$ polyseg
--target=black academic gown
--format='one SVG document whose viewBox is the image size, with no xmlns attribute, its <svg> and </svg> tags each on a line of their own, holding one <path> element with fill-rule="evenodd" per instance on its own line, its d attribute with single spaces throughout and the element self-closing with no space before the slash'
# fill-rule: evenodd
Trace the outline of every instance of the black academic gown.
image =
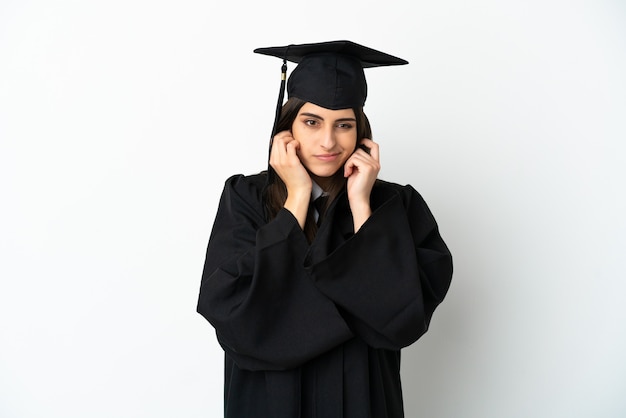
<svg viewBox="0 0 626 418">
<path fill-rule="evenodd" d="M 225 418 L 395 418 L 404 416 L 400 378 L 400 349 L 416 341 L 427 329 L 434 310 L 447 293 L 452 273 L 451 254 L 439 234 L 436 222 L 423 199 L 412 187 L 377 181 L 371 195 L 372 215 L 355 235 L 345 191 L 331 205 L 313 243 L 309 245 L 296 219 L 284 208 L 269 222 L 265 219 L 262 201 L 262 189 L 266 181 L 265 173 L 253 176 L 234 175 L 226 182 L 209 242 L 197 309 L 216 329 L 218 340 L 225 352 Z"/>
</svg>

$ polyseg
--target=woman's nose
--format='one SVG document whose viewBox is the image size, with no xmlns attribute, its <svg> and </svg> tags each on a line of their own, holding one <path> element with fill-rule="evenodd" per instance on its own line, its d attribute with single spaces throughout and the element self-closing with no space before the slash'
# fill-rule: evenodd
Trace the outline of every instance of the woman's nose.
<svg viewBox="0 0 626 418">
<path fill-rule="evenodd" d="M 321 140 L 321 146 L 325 149 L 330 149 L 334 147 L 336 142 L 334 130 L 332 129 L 327 129 L 323 131 L 323 136 Z"/>
</svg>

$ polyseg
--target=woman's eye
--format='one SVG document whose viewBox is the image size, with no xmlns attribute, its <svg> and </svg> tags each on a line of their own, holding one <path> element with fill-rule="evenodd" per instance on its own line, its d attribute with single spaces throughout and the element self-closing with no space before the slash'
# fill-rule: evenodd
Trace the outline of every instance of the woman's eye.
<svg viewBox="0 0 626 418">
<path fill-rule="evenodd" d="M 341 123 L 336 126 L 341 129 L 350 129 L 354 126 L 352 124 L 348 123 Z"/>
<path fill-rule="evenodd" d="M 306 119 L 304 123 L 309 126 L 313 126 L 317 125 L 317 121 L 312 119 Z"/>
</svg>

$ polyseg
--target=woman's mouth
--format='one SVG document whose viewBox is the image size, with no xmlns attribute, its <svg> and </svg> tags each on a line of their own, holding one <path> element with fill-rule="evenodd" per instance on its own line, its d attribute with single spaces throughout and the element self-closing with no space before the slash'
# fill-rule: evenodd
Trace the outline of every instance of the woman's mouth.
<svg viewBox="0 0 626 418">
<path fill-rule="evenodd" d="M 322 161 L 326 162 L 330 162 L 336 160 L 340 154 L 341 153 L 335 153 L 331 154 L 321 154 L 315 155 L 316 158 Z"/>
</svg>

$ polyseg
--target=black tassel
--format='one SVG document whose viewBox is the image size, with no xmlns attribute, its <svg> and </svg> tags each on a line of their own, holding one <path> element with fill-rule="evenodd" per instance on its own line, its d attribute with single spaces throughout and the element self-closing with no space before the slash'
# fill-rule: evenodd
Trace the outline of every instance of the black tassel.
<svg viewBox="0 0 626 418">
<path fill-rule="evenodd" d="M 286 58 L 283 58 L 283 63 L 281 69 L 281 81 L 278 99 L 275 114 L 275 118 L 270 139 L 269 143 L 268 158 L 268 162 L 270 156 L 273 143 L 273 139 L 276 134 L 278 122 L 280 118 L 283 104 L 285 88 L 286 80 L 287 67 L 287 63 Z M 268 184 L 273 183 L 275 173 L 273 169 L 268 165 Z"/>
</svg>

